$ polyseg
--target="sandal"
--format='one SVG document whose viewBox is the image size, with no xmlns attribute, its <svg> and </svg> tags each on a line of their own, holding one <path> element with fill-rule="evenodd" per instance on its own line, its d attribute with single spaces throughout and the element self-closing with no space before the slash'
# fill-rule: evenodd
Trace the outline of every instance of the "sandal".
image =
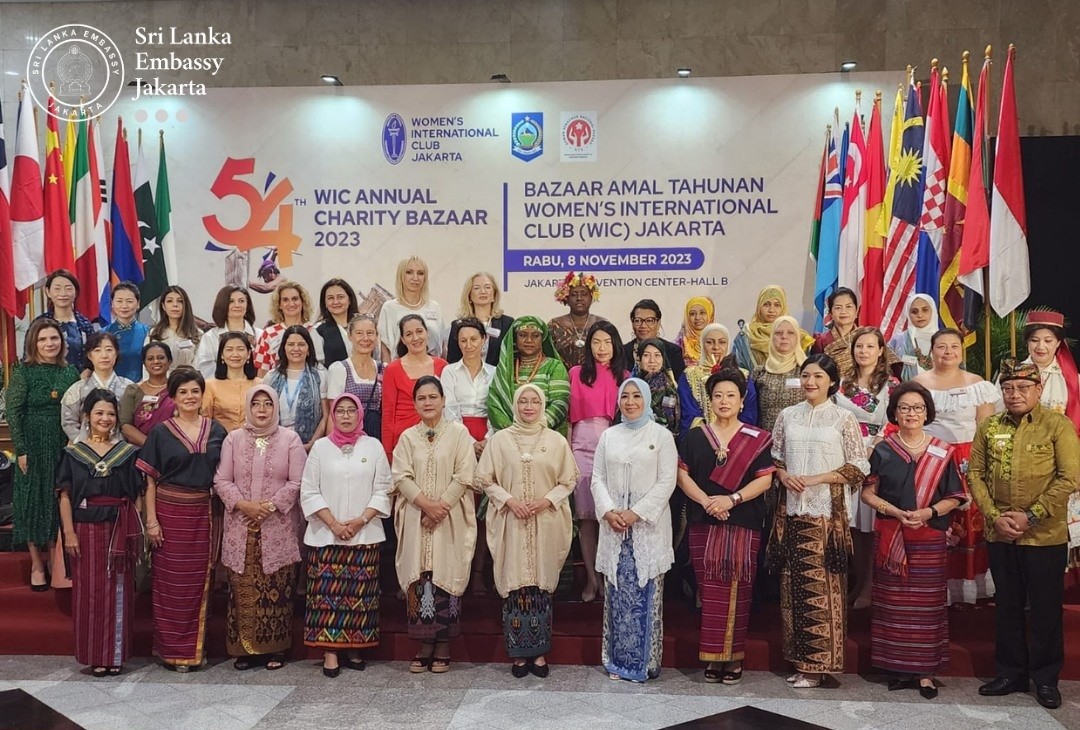
<svg viewBox="0 0 1080 730">
<path fill-rule="evenodd" d="M 245 671 L 261 665 L 257 660 L 256 662 L 257 657 L 247 656 L 236 658 L 233 664 L 234 669 L 238 671 Z"/>
<path fill-rule="evenodd" d="M 108 668 L 104 666 L 99 666 L 91 668 L 91 676 L 98 678 L 103 678 L 107 676 L 108 672 Z"/>
<path fill-rule="evenodd" d="M 108 669 L 108 674 L 111 676 L 119 676 L 122 672 L 122 666 L 115 666 Z"/>
<path fill-rule="evenodd" d="M 786 679 L 786 683 L 792 684 L 796 683 L 799 679 L 803 678 L 803 674 L 801 672 L 797 672 Z"/>
<path fill-rule="evenodd" d="M 739 684 L 741 681 L 743 673 L 741 665 L 737 671 L 726 670 L 721 673 L 721 682 L 725 685 L 731 686 Z"/>
<path fill-rule="evenodd" d="M 361 658 L 350 657 L 346 657 L 344 661 L 344 666 L 349 669 L 359 671 L 364 671 L 366 668 L 365 660 Z"/>
<path fill-rule="evenodd" d="M 432 656 L 426 656 L 426 657 L 417 655 L 410 663 L 409 668 L 410 673 L 424 673 L 431 667 L 433 660 Z"/>
<path fill-rule="evenodd" d="M 432 673 L 445 673 L 450 671 L 450 665 L 451 661 L 450 657 L 431 657 L 431 664 L 430 668 Z"/>
<path fill-rule="evenodd" d="M 722 682 L 722 672 L 711 665 L 704 670 L 704 678 L 706 683 L 714 684 Z"/>
<path fill-rule="evenodd" d="M 812 679 L 804 675 L 791 684 L 794 689 L 800 689 L 819 688 L 822 684 L 822 678 Z"/>
<path fill-rule="evenodd" d="M 283 655 L 279 654 L 274 654 L 265 662 L 265 668 L 270 671 L 278 670 L 284 667 L 286 663 Z"/>
</svg>

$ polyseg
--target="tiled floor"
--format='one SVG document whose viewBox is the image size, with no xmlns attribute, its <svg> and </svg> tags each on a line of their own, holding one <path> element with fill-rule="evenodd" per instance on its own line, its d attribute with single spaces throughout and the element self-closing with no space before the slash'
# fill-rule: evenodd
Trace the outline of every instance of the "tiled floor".
<svg viewBox="0 0 1080 730">
<path fill-rule="evenodd" d="M 1054 713 L 1040 708 L 1029 694 L 985 699 L 975 693 L 980 680 L 948 678 L 935 701 L 923 701 L 914 690 L 889 693 L 877 678 L 843 674 L 838 688 L 793 691 L 778 674 L 748 671 L 739 687 L 705 685 L 700 671 L 663 670 L 660 677 L 643 685 L 610 681 L 598 667 L 554 666 L 548 679 L 513 679 L 504 665 L 455 665 L 448 675 L 410 675 L 405 663 L 371 663 L 365 673 L 345 671 L 335 681 L 324 678 L 314 662 L 297 662 L 273 673 L 260 669 L 237 673 L 227 661 L 187 675 L 177 675 L 145 660 L 133 662 L 122 677 L 95 680 L 70 659 L 58 657 L 0 657 L 0 729 L 23 727 L 4 702 L 4 690 L 22 690 L 87 730 L 242 730 L 261 728 L 276 730 L 372 728 L 412 725 L 428 728 L 574 728 L 634 730 L 692 723 L 693 727 L 786 729 L 784 717 L 803 721 L 790 726 L 855 729 L 972 730 L 979 728 L 1080 728 L 1080 681 L 1061 684 L 1065 705 Z M 749 709 L 724 717 L 723 713 L 749 706 L 781 716 L 773 718 Z"/>
</svg>

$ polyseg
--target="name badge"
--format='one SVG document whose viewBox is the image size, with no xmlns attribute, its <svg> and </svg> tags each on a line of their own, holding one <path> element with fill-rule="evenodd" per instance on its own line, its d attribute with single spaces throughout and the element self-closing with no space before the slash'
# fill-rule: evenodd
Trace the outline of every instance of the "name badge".
<svg viewBox="0 0 1080 730">
<path fill-rule="evenodd" d="M 485 329 L 489 337 L 498 338 L 501 334 L 501 329 L 489 326 Z"/>
<path fill-rule="evenodd" d="M 665 396 L 662 400 L 662 405 L 665 407 L 670 408 L 675 406 L 676 400 L 674 396 Z"/>
<path fill-rule="evenodd" d="M 939 458 L 945 458 L 947 455 L 947 451 L 944 449 L 936 445 L 930 445 L 926 451 L 929 455 Z"/>
<path fill-rule="evenodd" d="M 740 429 L 739 433 L 747 434 L 752 437 L 756 437 L 760 435 L 761 432 L 759 430 L 749 427 L 745 426 Z"/>
<path fill-rule="evenodd" d="M 912 366 L 918 365 L 918 361 L 916 357 L 912 355 L 906 355 L 901 358 L 902 363 L 908 365 L 914 365 Z"/>
<path fill-rule="evenodd" d="M 801 378 L 789 378 L 785 380 L 785 386 L 788 388 L 801 388 Z"/>
<path fill-rule="evenodd" d="M 431 320 L 436 320 L 437 318 L 437 313 L 435 312 L 429 311 L 424 313 L 425 320 L 426 319 Z"/>
<path fill-rule="evenodd" d="M 177 342 L 177 346 L 181 349 L 189 349 L 194 347 L 192 340 L 188 339 L 184 339 Z"/>
<path fill-rule="evenodd" d="M 146 403 L 157 403 L 160 398 L 156 395 L 143 395 L 142 401 Z"/>
</svg>

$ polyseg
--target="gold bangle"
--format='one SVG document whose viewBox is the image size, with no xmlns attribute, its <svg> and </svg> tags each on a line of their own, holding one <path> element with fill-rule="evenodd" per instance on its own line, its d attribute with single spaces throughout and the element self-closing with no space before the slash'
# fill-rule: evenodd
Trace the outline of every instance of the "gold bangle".
<svg viewBox="0 0 1080 730">
<path fill-rule="evenodd" d="M 877 506 L 877 510 L 882 516 L 887 516 L 887 509 L 889 505 L 885 500 L 880 500 Z"/>
</svg>

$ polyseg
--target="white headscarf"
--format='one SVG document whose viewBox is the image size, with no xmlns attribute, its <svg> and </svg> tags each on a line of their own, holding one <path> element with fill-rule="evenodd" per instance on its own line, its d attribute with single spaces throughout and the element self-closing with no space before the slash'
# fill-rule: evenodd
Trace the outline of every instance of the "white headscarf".
<svg viewBox="0 0 1080 730">
<path fill-rule="evenodd" d="M 930 295 L 923 293 L 916 293 L 910 297 L 907 304 L 908 320 L 908 333 L 911 340 L 924 355 L 929 355 L 932 349 L 931 338 L 940 329 L 939 324 L 938 311 L 936 303 Z M 929 304 L 931 311 L 931 319 L 925 327 L 915 327 L 910 318 L 910 309 L 918 298 Z"/>
<path fill-rule="evenodd" d="M 698 364 L 704 366 L 712 367 L 716 363 L 710 362 L 711 357 L 706 351 L 704 345 L 705 338 L 713 332 L 718 331 L 722 332 L 728 341 L 728 355 L 731 351 L 731 338 L 730 333 L 727 327 L 718 323 L 710 323 L 703 328 L 699 336 L 701 344 L 701 353 Z"/>
</svg>

